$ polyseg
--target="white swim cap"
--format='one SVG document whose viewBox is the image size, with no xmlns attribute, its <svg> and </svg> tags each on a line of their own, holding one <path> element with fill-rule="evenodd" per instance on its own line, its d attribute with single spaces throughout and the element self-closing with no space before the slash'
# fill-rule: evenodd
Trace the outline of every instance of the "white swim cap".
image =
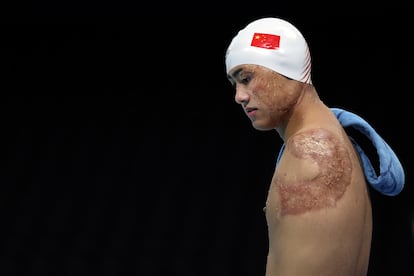
<svg viewBox="0 0 414 276">
<path fill-rule="evenodd" d="M 298 29 L 290 23 L 278 18 L 261 18 L 250 23 L 235 36 L 228 47 L 225 60 L 227 73 L 236 66 L 243 64 L 252 64 L 264 66 L 285 76 L 298 81 L 311 84 L 311 58 L 309 49 L 306 41 Z"/>
</svg>

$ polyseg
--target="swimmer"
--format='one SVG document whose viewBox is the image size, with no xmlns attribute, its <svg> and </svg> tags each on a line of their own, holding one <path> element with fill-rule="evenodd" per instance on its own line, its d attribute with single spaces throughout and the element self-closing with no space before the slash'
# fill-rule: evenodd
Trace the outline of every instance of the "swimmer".
<svg viewBox="0 0 414 276">
<path fill-rule="evenodd" d="M 325 105 L 312 82 L 311 54 L 307 42 L 299 30 L 288 21 L 277 18 L 266 17 L 252 21 L 235 35 L 228 46 L 225 57 L 226 74 L 235 90 L 235 102 L 239 104 L 254 128 L 263 131 L 276 130 L 283 143 L 276 160 L 274 172 L 264 209 L 267 223 L 269 244 L 265 276 L 302 276 L 306 275 L 367 276 L 372 238 L 372 208 L 369 186 L 385 195 L 392 196 L 399 194 L 404 185 L 404 172 L 399 160 L 391 148 L 366 121 L 359 116 L 343 109 L 331 108 Z M 346 127 L 354 127 L 371 140 L 377 151 L 380 162 L 379 176 L 375 172 L 368 157 L 354 139 L 347 134 Z"/>
</svg>

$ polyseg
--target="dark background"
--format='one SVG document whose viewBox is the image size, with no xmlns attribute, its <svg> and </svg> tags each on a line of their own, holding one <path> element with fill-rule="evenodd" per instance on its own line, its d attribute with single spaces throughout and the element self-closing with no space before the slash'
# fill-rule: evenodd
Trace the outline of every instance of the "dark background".
<svg viewBox="0 0 414 276">
<path fill-rule="evenodd" d="M 400 158 L 406 172 L 406 185 L 402 193 L 395 197 L 383 196 L 372 190 L 374 222 L 373 242 L 369 275 L 414 275 L 413 206 L 411 128 L 412 59 L 408 25 L 402 17 L 390 19 L 393 9 L 377 9 L 351 14 L 337 6 L 338 14 L 328 13 L 320 16 L 285 5 L 273 10 L 242 6 L 244 13 L 196 3 L 185 7 L 195 12 L 184 12 L 179 5 L 160 4 L 164 9 L 146 11 L 138 4 L 103 2 L 97 3 L 37 2 L 26 11 L 31 15 L 14 17 L 2 23 L 0 48 L 2 63 L 1 124 L 2 130 L 0 188 L 1 236 L 0 275 L 220 275 L 264 275 L 267 250 L 267 230 L 263 211 L 268 187 L 281 141 L 277 133 L 256 131 L 233 100 L 234 92 L 225 76 L 224 55 L 226 47 L 237 31 L 254 18 L 271 15 L 288 19 L 302 31 L 309 43 L 313 59 L 313 82 L 326 105 L 345 108 L 363 116 L 384 137 Z"/>
</svg>

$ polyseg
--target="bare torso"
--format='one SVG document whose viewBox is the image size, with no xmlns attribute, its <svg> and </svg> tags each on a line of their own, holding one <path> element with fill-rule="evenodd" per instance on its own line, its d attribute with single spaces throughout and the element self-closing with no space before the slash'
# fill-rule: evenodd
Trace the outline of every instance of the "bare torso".
<svg viewBox="0 0 414 276">
<path fill-rule="evenodd" d="M 367 274 L 371 242 L 372 222 L 371 205 L 367 187 L 358 156 L 344 131 L 339 124 L 332 123 L 328 120 L 323 119 L 310 126 L 297 132 L 286 141 L 284 153 L 275 171 L 269 190 L 266 205 L 266 216 L 269 234 L 269 251 L 266 272 L 266 276 L 286 276 L 290 275 L 299 276 L 303 275 L 362 276 Z"/>
</svg>

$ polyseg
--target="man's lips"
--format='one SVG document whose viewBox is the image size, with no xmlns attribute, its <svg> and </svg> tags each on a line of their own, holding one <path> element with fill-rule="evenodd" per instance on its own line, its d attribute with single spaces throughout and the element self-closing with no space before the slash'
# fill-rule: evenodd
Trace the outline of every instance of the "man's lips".
<svg viewBox="0 0 414 276">
<path fill-rule="evenodd" d="M 246 114 L 250 117 L 255 115 L 257 110 L 257 108 L 245 108 L 245 110 Z"/>
</svg>

